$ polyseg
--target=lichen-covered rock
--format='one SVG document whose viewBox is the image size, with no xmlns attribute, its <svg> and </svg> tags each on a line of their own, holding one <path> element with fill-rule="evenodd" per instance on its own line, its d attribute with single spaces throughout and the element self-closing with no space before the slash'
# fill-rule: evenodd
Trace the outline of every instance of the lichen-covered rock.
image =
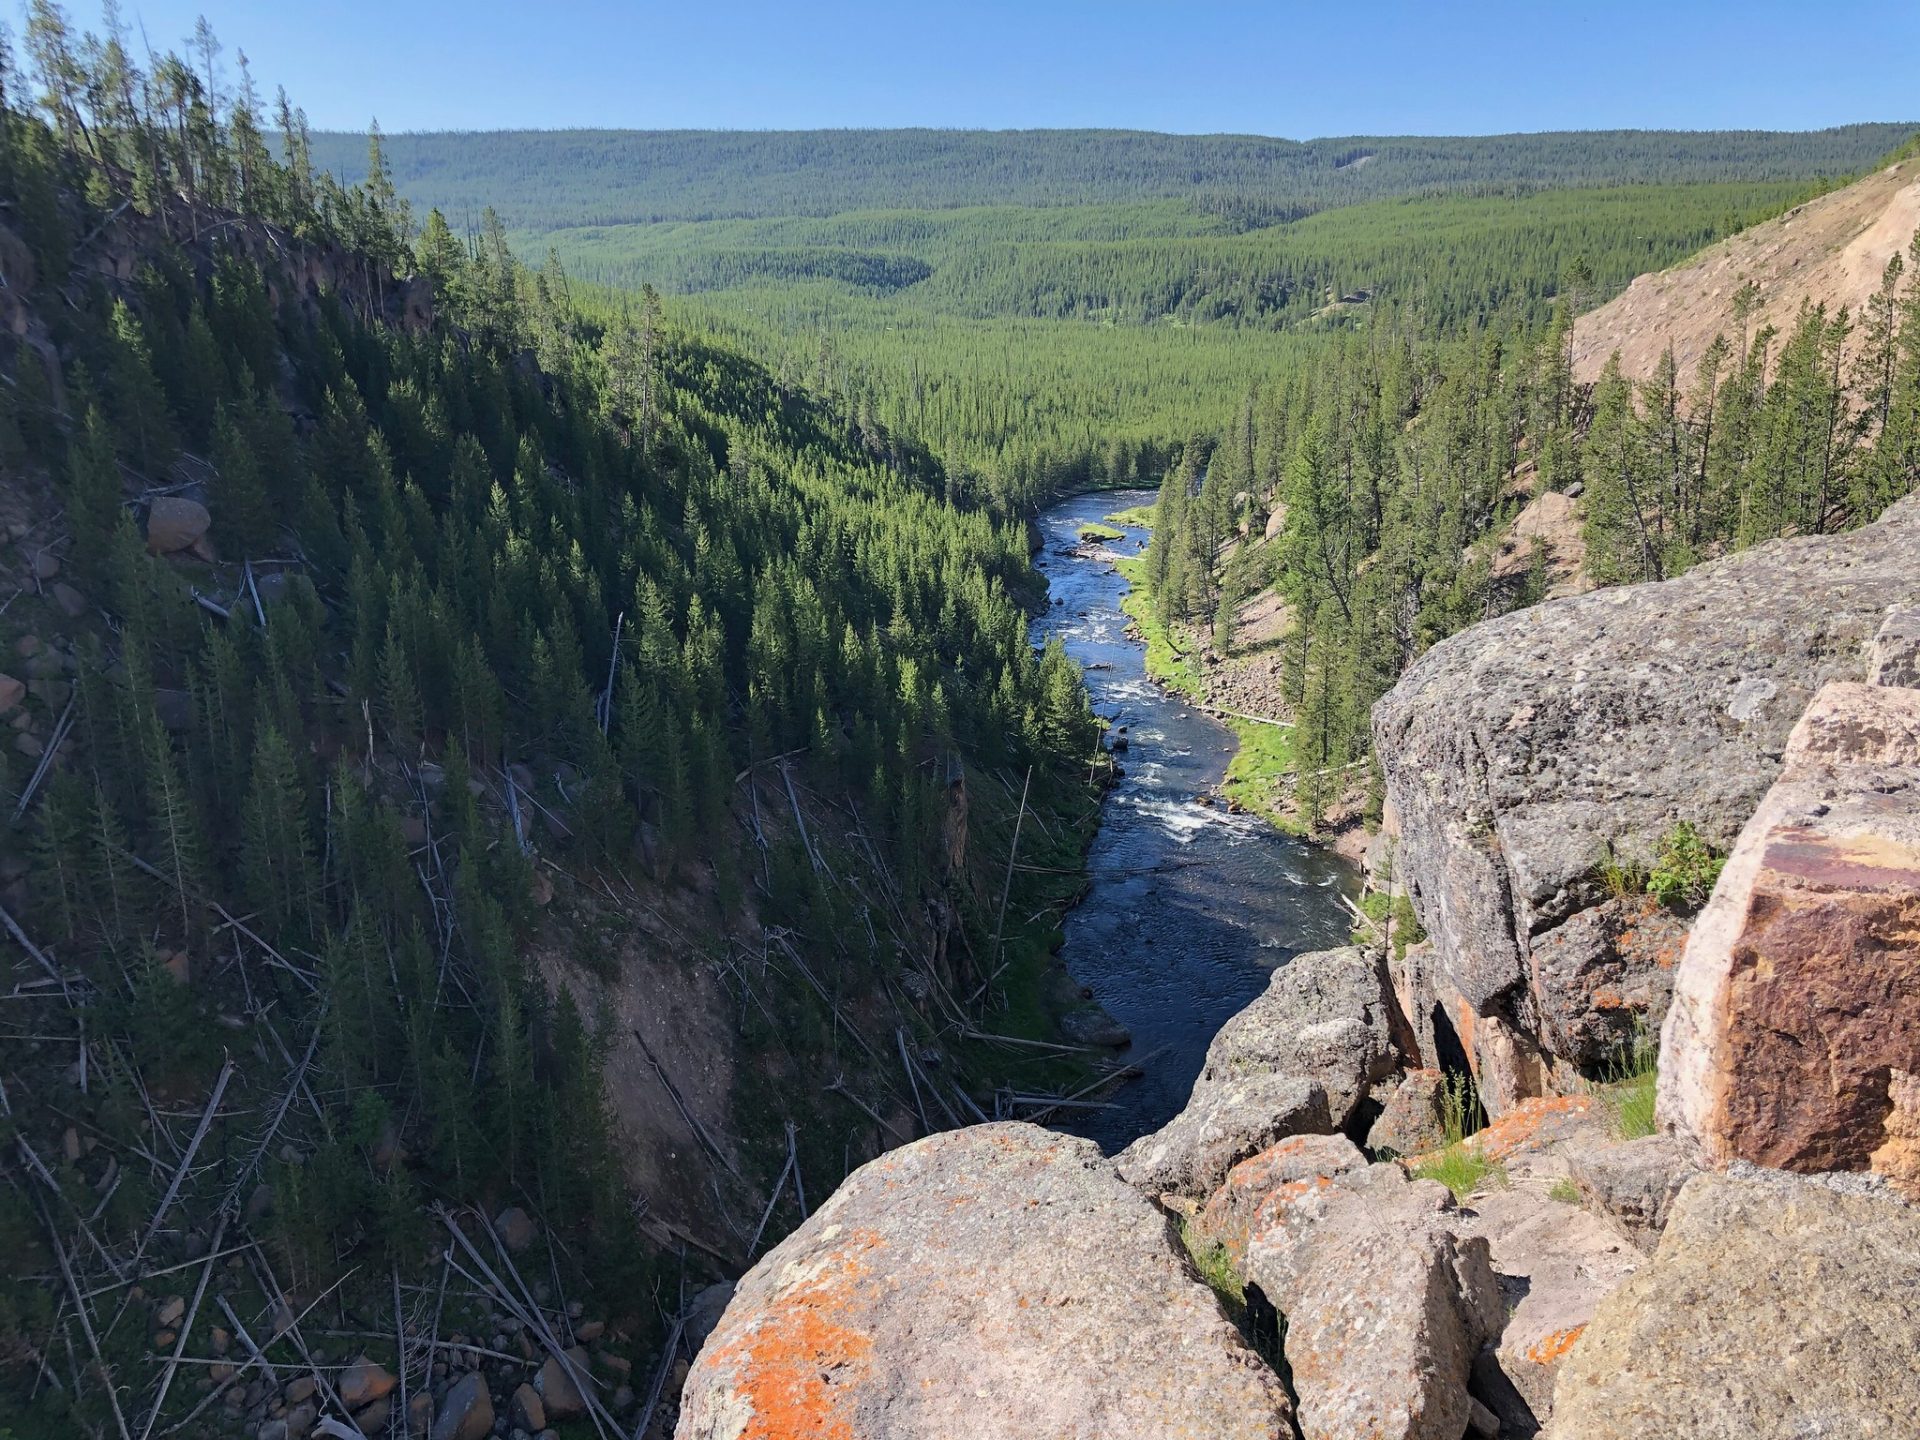
<svg viewBox="0 0 1920 1440">
<path fill-rule="evenodd" d="M 1192 1221 L 1194 1233 L 1204 1242 L 1222 1247 L 1236 1272 L 1243 1272 L 1245 1254 L 1258 1213 L 1271 1196 L 1285 1187 L 1308 1184 L 1321 1178 L 1343 1175 L 1365 1168 L 1368 1160 L 1347 1136 L 1336 1134 L 1311 1134 L 1290 1137 L 1234 1167 Z"/>
<path fill-rule="evenodd" d="M 883 1156 L 854 1172 L 829 1201 L 748 1273 L 686 1380 L 677 1440 L 734 1440 L 743 1436 L 804 1436 L 843 1440 L 1021 1440 L 1033 1436 L 1196 1437 L 1273 1440 L 1292 1433 L 1289 1401 L 1278 1379 L 1244 1343 L 1190 1268 L 1163 1212 L 1117 1177 L 1093 1144 L 1021 1124 L 992 1124 L 936 1135 Z"/>
<path fill-rule="evenodd" d="M 1776 542 L 1700 566 L 1677 579 L 1555 600 L 1471 627 L 1431 649 L 1374 709 L 1374 740 L 1400 831 L 1394 864 L 1453 988 L 1479 1016 L 1502 1015 L 1550 1052 L 1559 1042 L 1532 1015 L 1532 956 L 1570 919 L 1608 899 L 1598 868 L 1607 855 L 1646 865 L 1666 830 L 1685 819 L 1713 846 L 1728 847 L 1778 773 L 1785 738 L 1812 695 L 1829 680 L 1862 675 L 1866 648 L 1892 605 L 1920 601 L 1920 498 L 1909 497 L 1859 532 Z"/>
<path fill-rule="evenodd" d="M 1920 690 L 1837 682 L 1820 691 L 1788 743 L 1784 771 L 1742 833 L 1688 942 L 1662 1043 L 1659 1116 L 1717 1165 L 1735 1158 L 1797 1171 L 1866 1170 L 1889 1139 L 1888 1121 L 1897 1111 L 1894 1075 L 1920 1071 L 1920 808 Z"/>
<path fill-rule="evenodd" d="M 1409 1181 L 1397 1165 L 1386 1164 L 1305 1186 L 1264 1207 L 1247 1252 L 1247 1281 L 1286 1317 L 1285 1356 L 1292 1375 L 1302 1440 L 1460 1440 L 1472 1408 L 1466 1386 L 1476 1352 L 1501 1324 L 1501 1299 L 1484 1238 L 1456 1235 L 1453 1196 L 1434 1181 Z"/>
<path fill-rule="evenodd" d="M 1203 1197 L 1218 1186 L 1232 1167 L 1289 1135 L 1344 1128 L 1375 1085 L 1392 1075 L 1398 1056 L 1390 1028 L 1392 1002 L 1382 962 L 1359 946 L 1299 955 L 1274 973 L 1265 992 L 1233 1018 L 1214 1036 L 1187 1107 L 1160 1131 L 1136 1141 L 1117 1157 L 1121 1175 L 1150 1193 Z"/>
<path fill-rule="evenodd" d="M 1809 1179 L 1740 1167 L 1746 1172 L 1697 1176 L 1684 1187 L 1654 1258 L 1603 1302 L 1566 1362 L 1556 1389 L 1550 1440 L 1617 1440 L 1626 1436 L 1685 1436 L 1708 1440 L 1828 1436 L 1859 1440 L 1892 1440 L 1913 1435 L 1920 1395 L 1920 1210 L 1856 1182 L 1848 1190 Z"/>
</svg>

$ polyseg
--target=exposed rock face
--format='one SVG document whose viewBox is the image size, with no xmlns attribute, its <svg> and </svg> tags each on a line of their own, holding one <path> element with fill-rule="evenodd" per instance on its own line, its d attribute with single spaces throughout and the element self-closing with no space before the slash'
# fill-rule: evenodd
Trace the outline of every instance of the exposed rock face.
<svg viewBox="0 0 1920 1440">
<path fill-rule="evenodd" d="M 1647 1017 L 1664 1015 L 1671 996 L 1674 969 L 1685 945 L 1687 927 L 1683 921 L 1647 896 L 1612 898 L 1580 912 L 1533 941 L 1529 948 L 1533 1001 L 1544 1048 L 1577 1067 L 1599 1066 L 1631 1045 Z"/>
<path fill-rule="evenodd" d="M 1774 1171 L 1696 1177 L 1683 1189 L 1654 1259 L 1604 1301 L 1567 1361 L 1556 1390 L 1550 1440 L 1617 1440 L 1624 1436 L 1681 1434 L 1706 1440 L 1829 1436 L 1860 1440 L 1911 1436 L 1920 1399 L 1920 1210 L 1856 1185 L 1854 1193 Z"/>
<path fill-rule="evenodd" d="M 1890 608 L 1869 649 L 1867 679 L 1870 684 L 1920 689 L 1920 605 L 1903 605 Z"/>
<path fill-rule="evenodd" d="M 1867 1169 L 1890 1138 L 1887 1121 L 1897 1113 L 1895 1131 L 1911 1126 L 1894 1077 L 1920 1071 L 1920 726 L 1920 690 L 1839 682 L 1822 690 L 1791 737 L 1783 774 L 1747 825 L 1690 939 L 1663 1041 L 1658 1113 L 1717 1165 L 1737 1157 L 1783 1169 L 1814 1171 Z M 1898 1144 L 1888 1151 L 1887 1164 L 1910 1169 Z"/>
<path fill-rule="evenodd" d="M 1345 1126 L 1376 1084 L 1392 1074 L 1396 1053 L 1389 1027 L 1390 1001 L 1381 962 L 1357 946 L 1299 956 L 1275 972 L 1265 993 L 1227 1023 L 1214 1038 L 1186 1109 L 1159 1131 L 1134 1142 L 1116 1160 L 1122 1176 L 1150 1193 L 1202 1197 L 1218 1186 L 1232 1167 L 1291 1134 L 1331 1131 Z"/>
<path fill-rule="evenodd" d="M 1445 1028 L 1433 1041 L 1477 1059 L 1483 1038 L 1462 1035 L 1449 995 L 1477 1018 L 1498 1018 L 1518 1036 L 1511 1075 L 1481 1082 L 1490 1108 L 1552 1080 L 1556 1063 L 1575 1064 L 1621 1023 L 1659 1020 L 1662 945 L 1621 945 L 1623 916 L 1597 917 L 1564 938 L 1555 932 L 1609 899 L 1598 868 L 1608 855 L 1645 865 L 1676 821 L 1690 821 L 1710 845 L 1727 848 L 1778 773 L 1786 735 L 1821 684 L 1862 674 L 1866 648 L 1891 606 L 1920 600 L 1920 499 L 1907 498 L 1860 532 L 1771 543 L 1700 567 L 1677 579 L 1556 600 L 1480 624 L 1435 646 L 1374 709 L 1374 740 L 1400 830 L 1395 869 L 1432 941 L 1436 963 L 1413 983 L 1397 978 L 1416 1028 L 1438 1008 Z M 1547 1063 L 1536 1075 L 1530 1045 Z M 1602 989 L 1621 1005 L 1598 1004 Z"/>
<path fill-rule="evenodd" d="M 1459 1440 L 1470 1418 L 1467 1383 L 1476 1351 L 1498 1330 L 1503 1310 L 1485 1239 L 1457 1237 L 1451 1222 L 1455 1202 L 1445 1188 L 1431 1181 L 1409 1181 L 1397 1165 L 1380 1165 L 1303 1189 L 1262 1213 L 1269 1223 L 1255 1234 L 1247 1253 L 1247 1278 L 1286 1318 L 1285 1354 L 1292 1373 L 1303 1440 Z"/>
<path fill-rule="evenodd" d="M 1163 1212 L 1117 1177 L 1092 1144 L 1021 1124 L 993 1124 L 937 1135 L 883 1156 L 854 1172 L 829 1201 L 750 1272 L 686 1380 L 678 1440 L 733 1440 L 744 1435 L 801 1435 L 858 1440 L 989 1440 L 1030 1436 L 1277 1437 L 1291 1434 L 1290 1404 L 1276 1376 L 1248 1349 L 1188 1266 Z"/>
</svg>

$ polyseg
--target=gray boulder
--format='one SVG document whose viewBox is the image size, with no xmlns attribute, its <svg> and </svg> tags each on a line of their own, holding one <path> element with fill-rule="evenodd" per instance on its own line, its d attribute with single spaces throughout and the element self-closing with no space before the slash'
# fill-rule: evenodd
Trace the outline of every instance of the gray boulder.
<svg viewBox="0 0 1920 1440">
<path fill-rule="evenodd" d="M 495 1416 L 486 1379 L 479 1372 L 469 1372 L 453 1383 L 438 1407 L 431 1433 L 431 1440 L 480 1440 L 493 1431 Z"/>
<path fill-rule="evenodd" d="M 1651 1253 L 1657 1246 L 1673 1204 L 1685 1182 L 1699 1171 L 1690 1146 L 1668 1135 L 1654 1135 L 1614 1144 L 1571 1148 L 1566 1157 L 1567 1174 L 1583 1205 L 1610 1223 L 1618 1233 L 1644 1252 Z"/>
<path fill-rule="evenodd" d="M 1396 1164 L 1340 1175 L 1267 1203 L 1247 1252 L 1247 1281 L 1285 1316 L 1285 1355 L 1293 1380 L 1302 1440 L 1460 1440 L 1472 1412 L 1467 1386 L 1475 1355 L 1499 1330 L 1503 1306 L 1485 1238 L 1458 1236 L 1454 1198 L 1435 1181 L 1410 1181 Z"/>
<path fill-rule="evenodd" d="M 1630 1435 L 1686 1436 L 1691 1440 L 1749 1440 L 1758 1436 L 1846 1437 L 1850 1440 L 1892 1440 L 1913 1435 L 1920 1393 L 1920 1210 L 1856 1180 L 1849 1188 L 1749 1167 L 1745 1174 L 1702 1175 L 1686 1183 L 1652 1261 L 1605 1300 L 1568 1358 L 1558 1383 L 1549 1440 L 1611 1440 Z"/>
<path fill-rule="evenodd" d="M 1920 497 L 1909 497 L 1868 527 L 1846 535 L 1778 541 L 1698 567 L 1677 579 L 1555 600 L 1473 626 L 1431 649 L 1375 707 L 1373 729 L 1391 812 L 1399 824 L 1394 870 L 1433 941 L 1444 979 L 1476 1016 L 1505 1016 L 1562 1061 L 1590 1052 L 1591 1029 L 1543 1024 L 1540 1009 L 1576 1018 L 1588 1013 L 1575 996 L 1537 993 L 1535 956 L 1552 950 L 1556 931 L 1609 898 L 1599 866 L 1609 856 L 1645 866 L 1667 830 L 1683 819 L 1720 850 L 1728 848 L 1778 772 L 1786 737 L 1813 694 L 1830 679 L 1860 677 L 1889 607 L 1920 600 Z M 1599 954 L 1583 942 L 1576 963 L 1549 962 L 1547 991 L 1563 978 L 1576 982 L 1633 958 Z M 1657 1008 L 1658 994 L 1650 989 L 1622 1009 Z"/>
<path fill-rule="evenodd" d="M 1161 1130 L 1136 1141 L 1116 1158 L 1122 1176 L 1150 1193 L 1203 1197 L 1218 1185 L 1233 1166 L 1292 1134 L 1339 1130 L 1346 1126 L 1373 1088 L 1393 1074 L 1398 1056 L 1390 1029 L 1391 999 L 1382 962 L 1358 946 L 1300 955 L 1273 973 L 1266 991 L 1232 1019 L 1214 1036 L 1187 1107 Z"/>
<path fill-rule="evenodd" d="M 210 526 L 210 515 L 206 508 L 197 501 L 181 496 L 160 496 L 151 503 L 147 519 L 147 544 L 151 553 L 163 555 L 189 549 L 205 536 Z"/>
<path fill-rule="evenodd" d="M 1091 1142 L 1003 1122 L 935 1135 L 874 1160 L 851 1175 L 828 1202 L 748 1273 L 685 1381 L 677 1440 L 764 1435 L 834 1435 L 846 1440 L 1022 1440 L 1031 1436 L 1209 1437 L 1213 1440 L 1278 1440 L 1293 1433 L 1289 1400 L 1277 1376 L 1248 1348 L 1191 1269 L 1164 1213 L 1118 1177 Z"/>
</svg>

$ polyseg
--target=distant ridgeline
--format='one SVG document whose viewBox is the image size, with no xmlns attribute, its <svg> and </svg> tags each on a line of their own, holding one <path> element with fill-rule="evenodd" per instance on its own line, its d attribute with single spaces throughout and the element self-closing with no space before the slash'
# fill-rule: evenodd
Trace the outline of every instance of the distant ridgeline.
<svg viewBox="0 0 1920 1440">
<path fill-rule="evenodd" d="M 1177 199 L 1246 224 L 1266 224 L 1342 204 L 1424 192 L 1801 178 L 1852 174 L 1911 135 L 1913 124 L 1862 124 L 1804 133 L 1752 131 L 1594 131 L 1482 137 L 1345 137 L 1307 141 L 1240 135 L 1189 136 L 1125 130 L 502 131 L 401 134 L 386 139 L 396 187 L 402 196 L 458 216 L 494 207 L 510 230 L 798 215 L 820 216 L 862 209 L 935 209 L 980 205 L 1055 206 Z M 365 136 L 320 132 L 312 137 L 314 163 L 351 183 L 366 175 Z"/>
<path fill-rule="evenodd" d="M 1601 298 L 1868 165 L 1911 132 L 1901 125 L 1862 125 L 1805 134 L 1604 132 L 1475 138 L 1290 140 L 1112 131 L 516 132 L 387 136 L 397 194 L 476 239 L 493 225 L 526 260 L 571 279 L 589 303 L 648 284 L 675 295 L 674 314 L 753 348 L 785 380 L 831 398 L 848 419 L 916 434 L 959 472 L 1014 505 L 1089 484 L 1157 483 L 1178 446 L 1228 424 L 1246 387 L 1315 361 L 1326 332 L 1380 324 L 1423 337 L 1544 325 L 1568 269 L 1581 269 L 1588 297 Z M 310 138 L 315 164 L 349 179 L 366 171 L 365 138 L 322 133 Z"/>
</svg>

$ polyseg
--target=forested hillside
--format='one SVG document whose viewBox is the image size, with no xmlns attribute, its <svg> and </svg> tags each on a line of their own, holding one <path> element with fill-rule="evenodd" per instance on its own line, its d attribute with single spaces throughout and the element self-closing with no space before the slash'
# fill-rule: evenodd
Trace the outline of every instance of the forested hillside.
<svg viewBox="0 0 1920 1440">
<path fill-rule="evenodd" d="M 1421 193 L 1624 184 L 1790 179 L 1851 174 L 1905 139 L 1913 124 L 1866 124 L 1807 133 L 1606 131 L 1475 137 L 1340 137 L 1303 142 L 1259 136 L 1188 136 L 1117 130 L 528 131 L 404 134 L 387 137 L 396 188 L 418 207 L 436 206 L 457 219 L 495 208 L 510 229 L 806 215 L 884 208 L 940 209 L 973 205 L 1073 206 L 1172 198 L 1243 225 L 1264 224 L 1366 199 Z M 320 133 L 310 137 L 315 164 L 353 183 L 366 174 L 366 146 L 359 135 Z"/>
<path fill-rule="evenodd" d="M 1318 333 L 1383 323 L 1421 337 L 1545 323 L 1564 274 L 1578 274 L 1583 306 L 1858 171 L 1908 132 L 1900 126 L 1858 126 L 1806 135 L 1617 133 L 1416 140 L 1289 141 L 1098 132 L 527 133 L 382 137 L 400 197 L 438 208 L 471 237 L 496 237 L 576 290 L 667 292 L 670 309 L 767 357 L 784 380 L 833 396 L 849 420 L 917 434 L 979 487 L 1015 506 L 1086 484 L 1155 483 L 1188 437 L 1227 426 L 1246 384 L 1275 379 Z M 369 147 L 358 137 L 306 136 L 316 164 L 349 177 L 365 173 Z"/>
<path fill-rule="evenodd" d="M 926 449 L 874 426 L 854 427 L 729 348 L 666 328 L 654 307 L 596 320 L 501 245 L 466 247 L 434 215 L 417 234 L 382 173 L 350 190 L 315 172 L 297 138 L 273 154 L 251 82 L 217 95 L 176 55 L 136 71 L 124 32 L 82 37 L 36 5 L 22 71 L 0 66 L 0 251 L 7 339 L 0 346 L 0 671 L 0 906 L 9 1000 L 0 1022 L 0 1101 L 8 1145 L 0 1198 L 0 1428 L 34 1436 L 241 1433 L 326 1411 L 373 1434 L 446 1368 L 505 1371 L 503 1324 L 535 1362 L 595 1330 L 608 1365 L 639 1362 L 704 1272 L 752 1253 L 863 1157 L 1034 1066 L 979 1032 L 1045 1033 L 1040 966 L 1096 794 L 1095 731 L 1076 669 L 1026 642 L 1032 583 L 1022 525 L 973 503 Z M 593 1403 L 633 1423 L 635 1387 Z"/>
<path fill-rule="evenodd" d="M 1371 705 L 1435 641 L 1478 620 L 1543 598 L 1554 583 L 1608 584 L 1672 578 L 1704 559 L 1780 536 L 1832 533 L 1868 522 L 1920 481 L 1920 235 L 1886 258 L 1875 291 L 1857 316 L 1803 303 L 1789 331 L 1752 321 L 1758 290 L 1733 307 L 1734 325 L 1684 374 L 1669 351 L 1648 380 L 1632 381 L 1611 361 L 1591 386 L 1574 380 L 1571 303 L 1562 301 L 1550 326 L 1433 345 L 1379 331 L 1347 338 L 1244 397 L 1237 419 L 1218 436 L 1191 444 L 1162 487 L 1145 573 L 1161 620 L 1209 637 L 1217 659 L 1234 653 L 1238 609 L 1268 587 L 1284 600 L 1277 701 L 1297 720 L 1289 798 L 1315 824 L 1362 788 Z"/>
</svg>

